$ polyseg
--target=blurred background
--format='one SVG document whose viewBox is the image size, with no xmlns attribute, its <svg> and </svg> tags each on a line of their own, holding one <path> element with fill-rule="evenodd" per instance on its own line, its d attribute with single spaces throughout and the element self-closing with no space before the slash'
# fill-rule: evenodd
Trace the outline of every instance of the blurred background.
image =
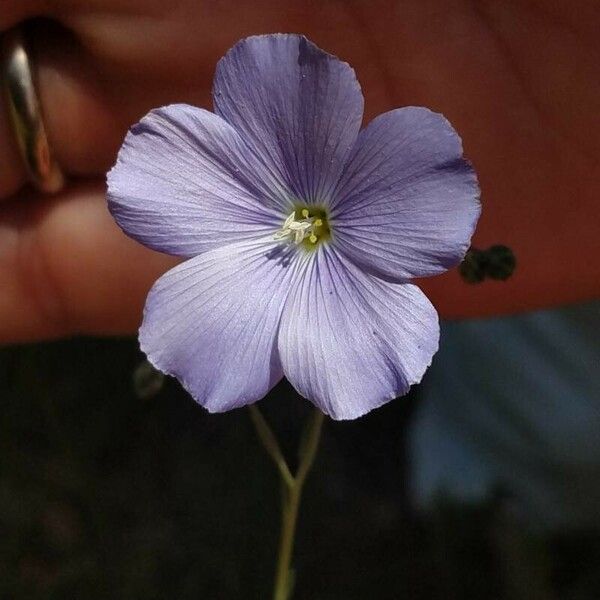
<svg viewBox="0 0 600 600">
<path fill-rule="evenodd" d="M 354 422 L 326 422 L 320 453 L 304 493 L 296 555 L 297 584 L 295 599 L 443 599 L 464 598 L 570 600 L 600 598 L 600 390 L 597 334 L 600 317 L 600 303 L 511 317 L 443 324 L 441 349 L 423 383 L 410 394 Z M 246 409 L 210 416 L 169 379 L 163 380 L 146 365 L 135 340 L 77 340 L 7 348 L 0 352 L 0 599 L 114 598 L 259 599 L 269 598 L 279 526 L 278 482 L 275 471 L 255 437 Z M 299 433 L 310 408 L 284 381 L 260 404 L 292 460 Z"/>
</svg>

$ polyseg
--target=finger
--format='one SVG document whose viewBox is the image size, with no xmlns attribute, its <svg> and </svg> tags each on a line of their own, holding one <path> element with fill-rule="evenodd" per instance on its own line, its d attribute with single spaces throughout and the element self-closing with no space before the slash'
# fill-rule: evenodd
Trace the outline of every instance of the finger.
<svg viewBox="0 0 600 600">
<path fill-rule="evenodd" d="M 28 37 L 36 42 L 29 45 L 29 52 L 50 146 L 57 161 L 68 175 L 84 175 L 101 173 L 107 169 L 121 140 L 125 123 L 120 130 L 117 126 L 119 111 L 113 111 L 89 61 L 82 53 L 76 51 L 77 43 L 69 33 L 49 24 L 43 24 L 40 31 L 35 26 Z M 0 178 L 0 196 L 7 198 L 25 183 L 25 178 L 22 159 L 15 150 L 15 137 L 5 105 L 0 105 L 0 128 L 5 134 L 0 140 L 0 153 L 2 157 L 2 174 Z M 6 146 L 9 152 L 2 152 Z"/>
<path fill-rule="evenodd" d="M 0 297 L 0 342 L 4 343 L 56 337 L 81 333 L 121 334 L 134 332 L 139 324 L 145 295 L 157 277 L 176 263 L 176 259 L 150 251 L 125 236 L 115 224 L 106 207 L 103 181 L 92 184 L 82 184 L 57 197 L 38 201 L 21 195 L 3 206 L 0 212 L 0 279 L 2 286 Z"/>
<path fill-rule="evenodd" d="M 62 26 L 48 22 L 33 23 L 28 32 L 30 55 L 50 146 L 57 161 L 67 176 L 87 176 L 103 174 L 110 168 L 127 129 L 154 106 L 180 99 L 194 103 L 206 102 L 207 95 L 196 82 L 195 91 L 188 91 L 192 86 L 188 78 L 180 86 L 146 78 L 140 83 L 129 72 L 114 68 L 85 48 L 76 37 Z M 26 182 L 22 161 L 15 148 L 14 133 L 8 121 L 8 114 L 4 105 L 0 104 L 0 139 L 0 198 L 8 198 Z"/>
</svg>

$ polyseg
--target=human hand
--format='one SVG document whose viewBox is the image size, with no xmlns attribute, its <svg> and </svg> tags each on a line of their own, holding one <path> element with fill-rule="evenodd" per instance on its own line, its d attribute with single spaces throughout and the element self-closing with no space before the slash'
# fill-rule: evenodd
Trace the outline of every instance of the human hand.
<svg viewBox="0 0 600 600">
<path fill-rule="evenodd" d="M 212 75 L 217 60 L 236 40 L 249 34 L 276 31 L 300 31 L 356 68 L 368 106 L 366 118 L 397 106 L 422 104 L 445 114 L 463 137 L 466 152 L 479 173 L 483 196 L 483 211 L 475 243 L 485 246 L 501 241 L 515 249 L 519 262 L 517 274 L 507 283 L 469 287 L 453 273 L 424 281 L 422 285 L 444 316 L 462 316 L 519 310 L 581 299 L 597 294 L 598 227 L 594 225 L 599 190 L 600 104 L 600 42 L 595 34 L 600 23 L 600 6 L 585 2 L 570 3 L 568 8 L 549 8 L 542 2 L 447 3 L 442 0 L 391 2 L 236 1 L 202 2 L 190 0 L 166 3 L 151 0 L 0 0 L 0 31 L 30 17 L 43 16 L 53 20 L 31 24 L 30 37 L 49 137 L 54 153 L 71 180 L 67 190 L 52 198 L 21 190 L 26 178 L 6 117 L 5 106 L 0 105 L 0 315 L 0 341 L 35 339 L 78 333 L 121 333 L 133 331 L 139 322 L 144 297 L 152 282 L 176 260 L 147 250 L 124 236 L 106 211 L 104 173 L 111 166 L 126 130 L 151 108 L 176 101 L 209 107 Z"/>
</svg>

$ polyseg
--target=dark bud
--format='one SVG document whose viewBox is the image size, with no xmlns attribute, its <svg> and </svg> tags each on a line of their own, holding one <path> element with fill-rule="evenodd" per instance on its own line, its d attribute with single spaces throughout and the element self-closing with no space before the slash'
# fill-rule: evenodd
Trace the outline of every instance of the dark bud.
<svg viewBox="0 0 600 600">
<path fill-rule="evenodd" d="M 481 250 L 474 248 L 470 248 L 467 252 L 463 261 L 459 267 L 460 274 L 464 281 L 472 284 L 481 282 L 487 278 L 495 280 L 505 280 L 509 278 L 515 270 L 516 264 L 516 259 L 514 254 L 511 249 L 503 245 L 495 245 L 486 250 Z"/>
<path fill-rule="evenodd" d="M 459 267 L 459 271 L 462 278 L 467 282 L 473 284 L 482 282 L 485 278 L 486 258 L 485 254 L 486 253 L 474 248 L 470 248 L 467 252 L 462 262 Z"/>
<path fill-rule="evenodd" d="M 157 370 L 145 359 L 135 368 L 133 375 L 133 383 L 135 392 L 138 398 L 142 400 L 147 400 L 159 393 L 163 386 L 165 377 L 161 372 Z"/>
<path fill-rule="evenodd" d="M 513 273 L 516 266 L 516 258 L 513 252 L 509 247 L 502 245 L 494 245 L 487 250 L 487 259 L 485 269 L 486 275 L 492 279 L 497 280 L 507 280 Z"/>
</svg>

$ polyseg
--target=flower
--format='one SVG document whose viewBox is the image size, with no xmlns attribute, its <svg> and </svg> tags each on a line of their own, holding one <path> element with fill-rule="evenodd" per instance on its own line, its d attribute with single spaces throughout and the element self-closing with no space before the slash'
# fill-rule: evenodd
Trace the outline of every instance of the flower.
<svg viewBox="0 0 600 600">
<path fill-rule="evenodd" d="M 463 158 L 460 139 L 445 118 L 424 108 L 406 107 L 382 114 L 361 131 L 363 97 L 351 66 L 317 48 L 303 36 L 278 34 L 249 37 L 237 43 L 218 63 L 213 87 L 214 113 L 179 103 L 153 110 L 131 129 L 108 176 L 108 202 L 112 214 L 125 233 L 151 248 L 188 259 L 162 276 L 149 292 L 139 335 L 141 348 L 155 367 L 178 378 L 191 395 L 210 412 L 224 411 L 260 400 L 285 375 L 298 392 L 335 419 L 353 419 L 407 392 L 412 384 L 419 382 L 437 349 L 439 334 L 437 312 L 410 279 L 441 273 L 460 262 L 469 245 L 480 211 L 478 185 L 473 169 Z"/>
</svg>

